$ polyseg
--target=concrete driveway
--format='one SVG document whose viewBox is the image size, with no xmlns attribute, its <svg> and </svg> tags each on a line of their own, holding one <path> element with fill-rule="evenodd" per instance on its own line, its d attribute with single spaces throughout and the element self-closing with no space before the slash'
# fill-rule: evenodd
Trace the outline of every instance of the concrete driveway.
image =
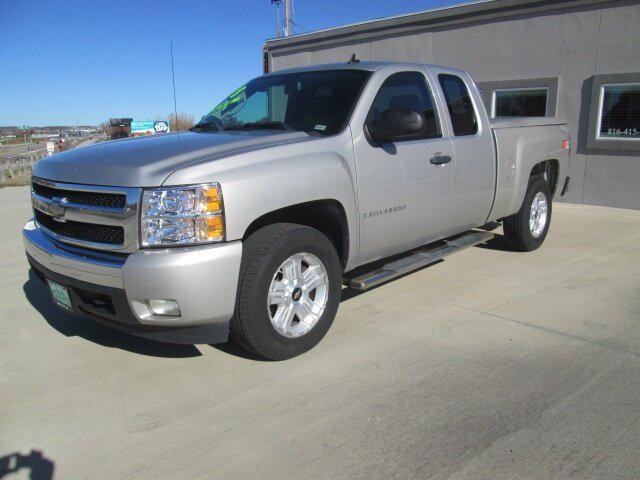
<svg viewBox="0 0 640 480">
<path fill-rule="evenodd" d="M 30 468 L 59 479 L 188 478 L 332 479 L 341 478 L 484 478 L 489 479 L 640 478 L 640 212 L 571 205 L 556 205 L 549 237 L 541 250 L 527 254 L 504 251 L 497 245 L 469 249 L 438 264 L 361 295 L 345 297 L 332 330 L 317 348 L 301 357 L 280 363 L 261 362 L 229 346 L 170 346 L 137 339 L 66 314 L 51 305 L 45 287 L 28 274 L 19 229 L 29 215 L 28 188 L 0 189 L 0 328 L 0 473 L 22 466 L 16 478 L 27 478 Z"/>
</svg>

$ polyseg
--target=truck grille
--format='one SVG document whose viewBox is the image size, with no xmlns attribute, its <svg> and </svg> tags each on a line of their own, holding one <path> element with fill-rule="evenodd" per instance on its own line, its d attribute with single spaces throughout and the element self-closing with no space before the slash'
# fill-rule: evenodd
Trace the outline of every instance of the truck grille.
<svg viewBox="0 0 640 480">
<path fill-rule="evenodd" d="M 113 245 L 120 245 L 124 243 L 124 227 L 104 225 L 71 221 L 59 222 L 55 220 L 50 216 L 38 210 L 34 210 L 35 219 L 40 225 L 56 234 L 72 239 L 80 240 L 90 242 L 103 243 Z"/>
<path fill-rule="evenodd" d="M 91 186 L 54 182 L 34 177 L 32 184 L 32 203 L 36 222 L 43 231 L 63 243 L 93 249 L 124 253 L 130 253 L 138 249 L 138 221 L 137 217 L 140 189 L 130 188 Z"/>
<path fill-rule="evenodd" d="M 54 197 L 65 198 L 71 203 L 82 205 L 113 208 L 124 208 L 126 204 L 126 195 L 117 193 L 106 193 L 98 192 L 78 191 L 59 189 L 32 182 L 32 188 L 35 193 L 43 197 L 50 199 Z"/>
</svg>

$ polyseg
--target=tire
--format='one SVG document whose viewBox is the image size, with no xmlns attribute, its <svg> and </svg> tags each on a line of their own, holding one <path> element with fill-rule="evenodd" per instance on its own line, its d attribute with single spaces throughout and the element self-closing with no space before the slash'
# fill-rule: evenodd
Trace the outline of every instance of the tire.
<svg viewBox="0 0 640 480">
<path fill-rule="evenodd" d="M 545 239 L 551 222 L 552 206 L 552 195 L 548 184 L 541 175 L 531 179 L 521 207 L 517 213 L 505 218 L 503 223 L 504 239 L 506 243 L 511 249 L 519 251 L 532 251 L 540 247 Z M 531 216 L 536 214 L 532 208 L 533 203 L 540 200 L 544 200 L 546 207 L 543 226 Z M 542 220 L 541 203 L 536 210 L 538 213 L 538 220 Z"/>
<path fill-rule="evenodd" d="M 280 223 L 266 226 L 251 234 L 244 243 L 235 312 L 230 324 L 231 338 L 250 352 L 269 360 L 281 360 L 297 356 L 309 350 L 321 341 L 332 324 L 339 305 L 342 283 L 342 270 L 336 250 L 328 238 L 315 229 L 296 224 Z M 304 272 L 314 277 L 316 286 L 312 291 L 304 281 Z"/>
</svg>

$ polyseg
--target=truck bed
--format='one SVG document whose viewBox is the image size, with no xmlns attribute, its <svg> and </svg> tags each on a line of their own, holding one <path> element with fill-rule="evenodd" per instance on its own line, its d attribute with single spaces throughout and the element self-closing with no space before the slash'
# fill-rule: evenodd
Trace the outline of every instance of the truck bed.
<svg viewBox="0 0 640 480">
<path fill-rule="evenodd" d="M 569 150 L 566 141 L 569 137 L 565 121 L 556 117 L 523 117 L 515 118 L 509 117 L 492 120 L 490 124 L 496 148 L 496 183 L 494 203 L 488 221 L 503 218 L 517 212 L 521 206 L 528 184 L 527 180 L 534 166 L 540 162 L 548 160 L 555 160 L 557 184 L 563 185 L 567 172 Z"/>
</svg>

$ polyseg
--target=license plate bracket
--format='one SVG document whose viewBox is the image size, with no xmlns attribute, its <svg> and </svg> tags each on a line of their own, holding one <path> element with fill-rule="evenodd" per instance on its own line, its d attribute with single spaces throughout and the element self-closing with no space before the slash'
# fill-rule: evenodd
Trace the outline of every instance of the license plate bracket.
<svg viewBox="0 0 640 480">
<path fill-rule="evenodd" d="M 47 282 L 53 302 L 60 307 L 72 313 L 73 308 L 69 291 L 68 287 L 60 284 L 49 279 L 47 279 Z"/>
</svg>

